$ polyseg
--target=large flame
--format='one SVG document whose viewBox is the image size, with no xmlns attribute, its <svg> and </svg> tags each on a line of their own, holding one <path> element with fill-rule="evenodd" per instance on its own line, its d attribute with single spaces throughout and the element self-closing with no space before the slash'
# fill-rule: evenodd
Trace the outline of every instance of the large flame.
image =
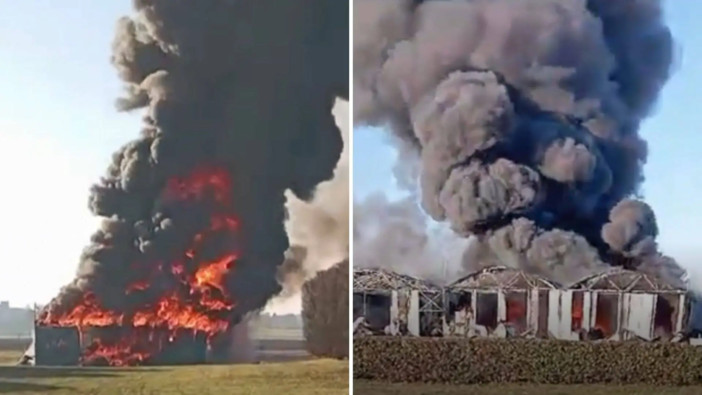
<svg viewBox="0 0 702 395">
<path fill-rule="evenodd" d="M 41 325 L 76 327 L 83 333 L 89 328 L 100 327 L 113 327 L 132 328 L 132 331 L 118 331 L 119 335 L 93 336 L 92 342 L 83 352 L 83 364 L 99 360 L 117 366 L 143 363 L 163 349 L 165 341 L 162 337 L 164 333 L 169 334 L 166 341 L 171 343 L 186 330 L 205 333 L 209 339 L 227 330 L 231 322 L 231 311 L 235 304 L 227 292 L 225 281 L 228 274 L 233 269 L 238 256 L 235 248 L 218 251 L 212 259 L 211 241 L 220 239 L 235 240 L 238 223 L 232 209 L 231 182 L 229 174 L 219 167 L 200 167 L 183 177 L 174 177 L 168 180 L 162 195 L 162 202 L 170 203 L 204 204 L 212 208 L 209 224 L 194 235 L 190 244 L 183 246 L 180 258 L 170 262 L 125 262 L 125 270 L 136 269 L 134 273 L 145 273 L 140 278 L 127 285 L 124 291 L 126 298 L 140 293 L 155 292 L 159 295 L 156 301 L 143 304 L 128 313 L 109 310 L 102 305 L 92 292 L 85 292 L 77 305 L 64 314 L 56 315 L 47 311 L 38 319 Z"/>
</svg>

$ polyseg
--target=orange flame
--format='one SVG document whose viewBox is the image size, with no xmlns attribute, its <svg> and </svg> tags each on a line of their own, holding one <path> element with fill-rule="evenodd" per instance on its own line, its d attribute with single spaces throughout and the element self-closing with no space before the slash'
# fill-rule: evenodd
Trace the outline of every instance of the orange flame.
<svg viewBox="0 0 702 395">
<path fill-rule="evenodd" d="M 226 274 L 231 268 L 236 258 L 236 254 L 230 254 L 222 258 L 199 268 L 194 275 L 196 283 L 199 288 L 210 286 L 217 288 L 222 292 L 226 292 L 223 287 L 223 279 Z"/>
<path fill-rule="evenodd" d="M 571 306 L 571 331 L 578 331 L 582 329 L 583 313 L 584 304 L 583 297 L 583 293 L 574 293 Z"/>
<path fill-rule="evenodd" d="M 141 328 L 151 328 L 150 336 L 165 329 L 171 331 L 171 342 L 175 336 L 176 331 L 185 329 L 197 332 L 204 332 L 210 338 L 228 329 L 230 322 L 230 314 L 235 305 L 227 293 L 226 278 L 233 269 L 238 256 L 236 251 L 223 251 L 218 258 L 211 260 L 200 260 L 197 255 L 211 235 L 224 233 L 233 238 L 238 228 L 238 222 L 232 211 L 231 182 L 228 172 L 219 168 L 203 167 L 195 170 L 185 177 L 175 177 L 169 180 L 163 193 L 163 199 L 167 201 L 205 201 L 218 207 L 210 217 L 209 226 L 193 236 L 192 242 L 183 248 L 182 259 L 166 264 L 158 263 L 149 278 L 141 278 L 125 286 L 125 296 L 149 290 L 154 279 L 172 276 L 175 280 L 175 287 L 165 291 L 155 303 L 140 306 L 128 315 L 103 307 L 92 292 L 86 292 L 72 310 L 58 316 L 46 311 L 40 318 L 39 323 L 45 325 L 78 327 L 82 332 L 84 328 L 114 326 Z M 142 363 L 161 349 L 161 344 L 150 344 L 152 349 L 136 349 L 139 338 L 126 336 L 105 342 L 98 338 L 85 350 L 84 361 L 104 360 L 116 366 Z M 164 265 L 170 269 L 164 271 Z"/>
</svg>

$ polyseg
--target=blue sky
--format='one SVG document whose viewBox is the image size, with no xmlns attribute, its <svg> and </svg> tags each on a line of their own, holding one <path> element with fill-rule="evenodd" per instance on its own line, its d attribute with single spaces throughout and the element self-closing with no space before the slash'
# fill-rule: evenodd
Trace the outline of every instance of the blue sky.
<svg viewBox="0 0 702 395">
<path fill-rule="evenodd" d="M 649 159 L 644 169 L 646 179 L 642 189 L 645 199 L 655 210 L 660 231 L 659 242 L 664 252 L 673 256 L 686 266 L 702 269 L 702 243 L 700 239 L 700 227 L 702 223 L 702 165 L 702 75 L 702 39 L 699 33 L 699 22 L 702 15 L 702 2 L 689 0 L 667 0 L 665 9 L 667 21 L 677 41 L 679 51 L 676 72 L 663 91 L 656 110 L 644 124 L 641 133 L 649 144 Z M 354 195 L 356 199 L 362 198 L 375 191 L 385 191 L 390 196 L 397 196 L 402 193 L 395 187 L 391 171 L 395 158 L 395 153 L 391 146 L 385 143 L 386 138 L 382 130 L 357 126 L 354 130 L 354 154 L 353 169 Z"/>
<path fill-rule="evenodd" d="M 64 0 L 60 1 L 38 0 L 24 1 L 0 0 L 0 178 L 3 182 L 0 209 L 0 300 L 9 300 L 16 305 L 47 301 L 54 296 L 60 287 L 72 279 L 81 251 L 99 222 L 87 210 L 88 188 L 104 173 L 112 152 L 139 133 L 140 116 L 115 112 L 113 104 L 121 91 L 121 86 L 109 61 L 113 32 L 118 17 L 130 11 L 131 1 Z"/>
</svg>

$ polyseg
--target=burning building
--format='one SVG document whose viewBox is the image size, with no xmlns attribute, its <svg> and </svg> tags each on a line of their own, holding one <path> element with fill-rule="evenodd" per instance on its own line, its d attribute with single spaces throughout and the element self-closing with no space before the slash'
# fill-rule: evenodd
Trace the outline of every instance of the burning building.
<svg viewBox="0 0 702 395">
<path fill-rule="evenodd" d="M 509 329 L 514 336 L 544 335 L 547 331 L 548 307 L 548 298 L 553 291 L 558 292 L 558 287 L 546 279 L 511 268 L 495 267 L 482 270 L 458 280 L 445 288 L 444 331 L 447 335 L 470 336 L 487 336 L 499 334 L 498 329 Z M 501 336 L 507 336 L 504 331 Z"/>
<path fill-rule="evenodd" d="M 381 270 L 361 269 L 354 272 L 354 304 L 355 334 L 374 334 L 428 336 L 497 337 L 525 337 L 568 340 L 612 340 L 679 341 L 695 328 L 690 314 L 696 303 L 687 290 L 648 274 L 617 268 L 591 276 L 569 286 L 562 286 L 546 279 L 510 267 L 489 267 L 442 287 L 434 286 L 423 281 Z M 398 324 L 406 323 L 409 330 L 400 330 Z"/>
<path fill-rule="evenodd" d="M 75 363 L 76 347 L 80 348 L 78 363 L 120 365 L 193 362 L 205 360 L 227 361 L 233 351 L 233 328 L 249 315 L 263 308 L 281 289 L 277 274 L 289 242 L 284 226 L 286 190 L 305 200 L 312 198 L 316 185 L 332 177 L 344 143 L 331 111 L 337 97 L 348 99 L 348 2 L 320 0 L 281 1 L 218 0 L 187 1 L 134 0 L 135 15 L 119 19 L 111 60 L 125 86 L 125 96 L 117 101 L 120 111 L 144 109 L 144 126 L 139 137 L 116 151 L 104 177 L 90 190 L 89 209 L 104 221 L 81 256 L 76 276 L 37 316 L 35 335 L 36 363 Z M 66 353 L 66 359 L 56 360 L 50 351 Z"/>
</svg>

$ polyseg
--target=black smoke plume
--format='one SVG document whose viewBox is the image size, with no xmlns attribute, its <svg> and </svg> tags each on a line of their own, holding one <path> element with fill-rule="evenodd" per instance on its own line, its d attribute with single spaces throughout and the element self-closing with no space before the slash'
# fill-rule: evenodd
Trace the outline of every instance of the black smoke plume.
<svg viewBox="0 0 702 395">
<path fill-rule="evenodd" d="M 136 309 L 155 305 L 166 290 L 178 288 L 167 267 L 206 225 L 217 209 L 207 203 L 216 199 L 173 200 L 167 198 L 170 183 L 206 166 L 223 169 L 232 183 L 219 196 L 231 196 L 231 204 L 238 219 L 237 240 L 215 235 L 205 242 L 194 261 L 216 258 L 225 250 L 235 250 L 239 257 L 225 278 L 225 292 L 234 304 L 224 317 L 234 324 L 249 312 L 262 308 L 281 288 L 275 277 L 289 243 L 285 231 L 284 191 L 289 189 L 302 199 L 309 198 L 317 184 L 331 178 L 342 148 L 342 139 L 331 112 L 336 97 L 348 98 L 348 1 L 317 0 L 278 1 L 274 0 L 134 0 L 135 15 L 119 20 L 111 59 L 125 85 L 126 95 L 117 102 L 121 110 L 147 109 L 140 137 L 117 150 L 104 178 L 91 189 L 90 210 L 105 219 L 102 228 L 96 232 L 81 258 L 76 279 L 62 290 L 43 313 L 44 320 L 50 324 L 77 307 L 87 293 L 93 295 L 100 308 L 129 315 Z M 149 281 L 148 288 L 125 294 L 128 285 L 141 280 Z M 157 264 L 161 265 L 157 275 L 150 276 Z M 187 275 L 196 267 L 185 265 Z M 220 184 L 205 174 L 208 183 Z"/>
<path fill-rule="evenodd" d="M 388 124 L 405 149 L 414 150 L 420 161 L 419 187 L 423 209 L 436 221 L 447 221 L 458 235 L 475 237 L 464 258 L 469 270 L 497 263 L 523 268 L 566 284 L 614 265 L 651 271 L 677 282 L 683 272 L 673 261 L 659 253 L 655 241 L 657 231 L 654 213 L 644 202 L 633 200 L 643 179 L 642 169 L 648 148 L 637 132 L 642 121 L 648 115 L 671 72 L 674 39 L 663 21 L 659 0 L 467 0 L 461 1 L 359 0 L 354 3 L 354 116 L 358 122 L 383 126 Z"/>
</svg>

